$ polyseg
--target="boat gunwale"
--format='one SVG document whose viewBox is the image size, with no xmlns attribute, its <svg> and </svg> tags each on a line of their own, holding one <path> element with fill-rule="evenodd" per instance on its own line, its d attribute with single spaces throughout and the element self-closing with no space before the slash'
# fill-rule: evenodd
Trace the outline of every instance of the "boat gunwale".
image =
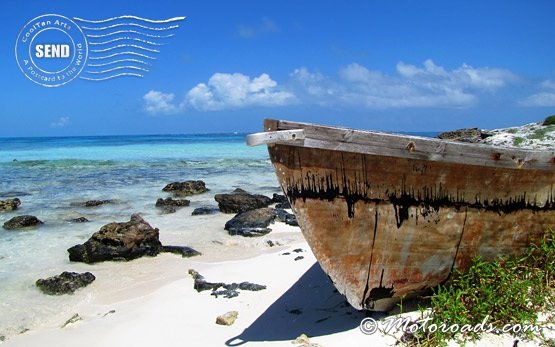
<svg viewBox="0 0 555 347">
<path fill-rule="evenodd" d="M 490 167 L 535 170 L 555 171 L 555 151 L 538 150 L 496 146 L 484 144 L 458 142 L 412 135 L 408 135 L 321 125 L 283 120 L 265 119 L 264 126 L 265 132 L 274 131 L 303 129 L 305 138 L 300 140 L 277 142 L 267 146 L 280 145 L 285 145 L 366 154 L 420 160 L 424 160 Z"/>
</svg>

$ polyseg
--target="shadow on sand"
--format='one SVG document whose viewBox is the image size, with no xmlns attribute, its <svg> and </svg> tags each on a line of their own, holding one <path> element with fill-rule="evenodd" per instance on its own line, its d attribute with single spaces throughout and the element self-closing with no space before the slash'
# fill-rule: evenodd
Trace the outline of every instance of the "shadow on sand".
<svg viewBox="0 0 555 347">
<path fill-rule="evenodd" d="M 338 293 L 331 281 L 323 271 L 318 263 L 315 263 L 294 285 L 277 300 L 255 321 L 239 335 L 227 341 L 226 346 L 238 346 L 248 342 L 271 341 L 282 341 L 293 340 L 302 334 L 312 337 L 322 336 L 353 329 L 358 327 L 361 321 L 365 317 L 365 313 L 356 310 L 349 305 L 344 296 Z"/>
</svg>

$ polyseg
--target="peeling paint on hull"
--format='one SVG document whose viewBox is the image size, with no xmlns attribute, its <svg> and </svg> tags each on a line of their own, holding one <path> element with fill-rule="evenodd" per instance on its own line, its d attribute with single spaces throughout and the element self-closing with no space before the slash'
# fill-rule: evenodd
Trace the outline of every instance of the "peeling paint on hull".
<svg viewBox="0 0 555 347">
<path fill-rule="evenodd" d="M 454 268 L 466 268 L 477 254 L 487 260 L 500 255 L 518 255 L 532 242 L 539 239 L 549 227 L 555 225 L 555 208 L 553 199 L 555 171 L 514 168 L 502 168 L 347 152 L 282 144 L 267 146 L 281 186 L 291 203 L 303 233 L 323 269 L 330 277 L 339 291 L 344 294 L 352 306 L 358 309 L 375 309 L 374 304 L 381 299 L 398 298 L 438 285 L 447 279 Z"/>
</svg>

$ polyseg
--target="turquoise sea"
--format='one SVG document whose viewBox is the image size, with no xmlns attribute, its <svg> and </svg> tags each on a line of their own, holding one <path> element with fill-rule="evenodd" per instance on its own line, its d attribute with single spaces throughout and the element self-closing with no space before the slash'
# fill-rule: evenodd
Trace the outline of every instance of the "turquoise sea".
<svg viewBox="0 0 555 347">
<path fill-rule="evenodd" d="M 18 197 L 23 203 L 17 211 L 0 213 L 0 224 L 17 215 L 28 214 L 35 215 L 45 223 L 40 228 L 22 231 L 10 231 L 0 228 L 0 328 L 0 335 L 8 336 L 41 324 L 63 308 L 88 300 L 87 295 L 79 294 L 68 297 L 49 297 L 39 292 L 33 283 L 38 279 L 58 274 L 64 271 L 91 271 L 105 265 L 93 267 L 69 262 L 66 249 L 78 243 L 82 243 L 103 225 L 115 221 L 127 221 L 132 213 L 138 212 L 154 226 L 160 228 L 161 241 L 191 245 L 205 252 L 219 237 L 225 242 L 226 233 L 223 228 L 226 216 L 191 216 L 192 209 L 202 206 L 216 206 L 213 196 L 217 193 L 228 192 L 238 187 L 254 192 L 271 195 L 279 189 L 266 149 L 262 147 L 249 148 L 245 144 L 243 134 L 128 136 L 22 138 L 0 138 L 0 199 Z M 163 214 L 154 205 L 157 198 L 169 196 L 162 189 L 168 182 L 203 179 L 211 192 L 189 198 L 192 205 L 170 215 Z M 76 203 L 92 199 L 115 199 L 118 203 L 92 208 L 76 207 Z M 81 216 L 88 218 L 91 223 L 72 223 L 67 220 Z"/>
</svg>

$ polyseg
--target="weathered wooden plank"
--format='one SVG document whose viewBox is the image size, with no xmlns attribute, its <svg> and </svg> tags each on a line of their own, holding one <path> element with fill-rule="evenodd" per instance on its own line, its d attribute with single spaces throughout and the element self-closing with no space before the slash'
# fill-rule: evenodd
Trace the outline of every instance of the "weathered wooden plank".
<svg viewBox="0 0 555 347">
<path fill-rule="evenodd" d="M 291 145 L 313 148 L 319 148 L 332 150 L 406 158 L 457 163 L 472 165 L 509 168 L 551 170 L 555 170 L 555 151 L 542 151 L 497 147 L 480 144 L 469 144 L 422 137 L 346 129 L 312 125 L 312 124 L 268 120 L 265 128 L 275 130 L 281 130 L 304 129 L 305 140 Z"/>
</svg>

